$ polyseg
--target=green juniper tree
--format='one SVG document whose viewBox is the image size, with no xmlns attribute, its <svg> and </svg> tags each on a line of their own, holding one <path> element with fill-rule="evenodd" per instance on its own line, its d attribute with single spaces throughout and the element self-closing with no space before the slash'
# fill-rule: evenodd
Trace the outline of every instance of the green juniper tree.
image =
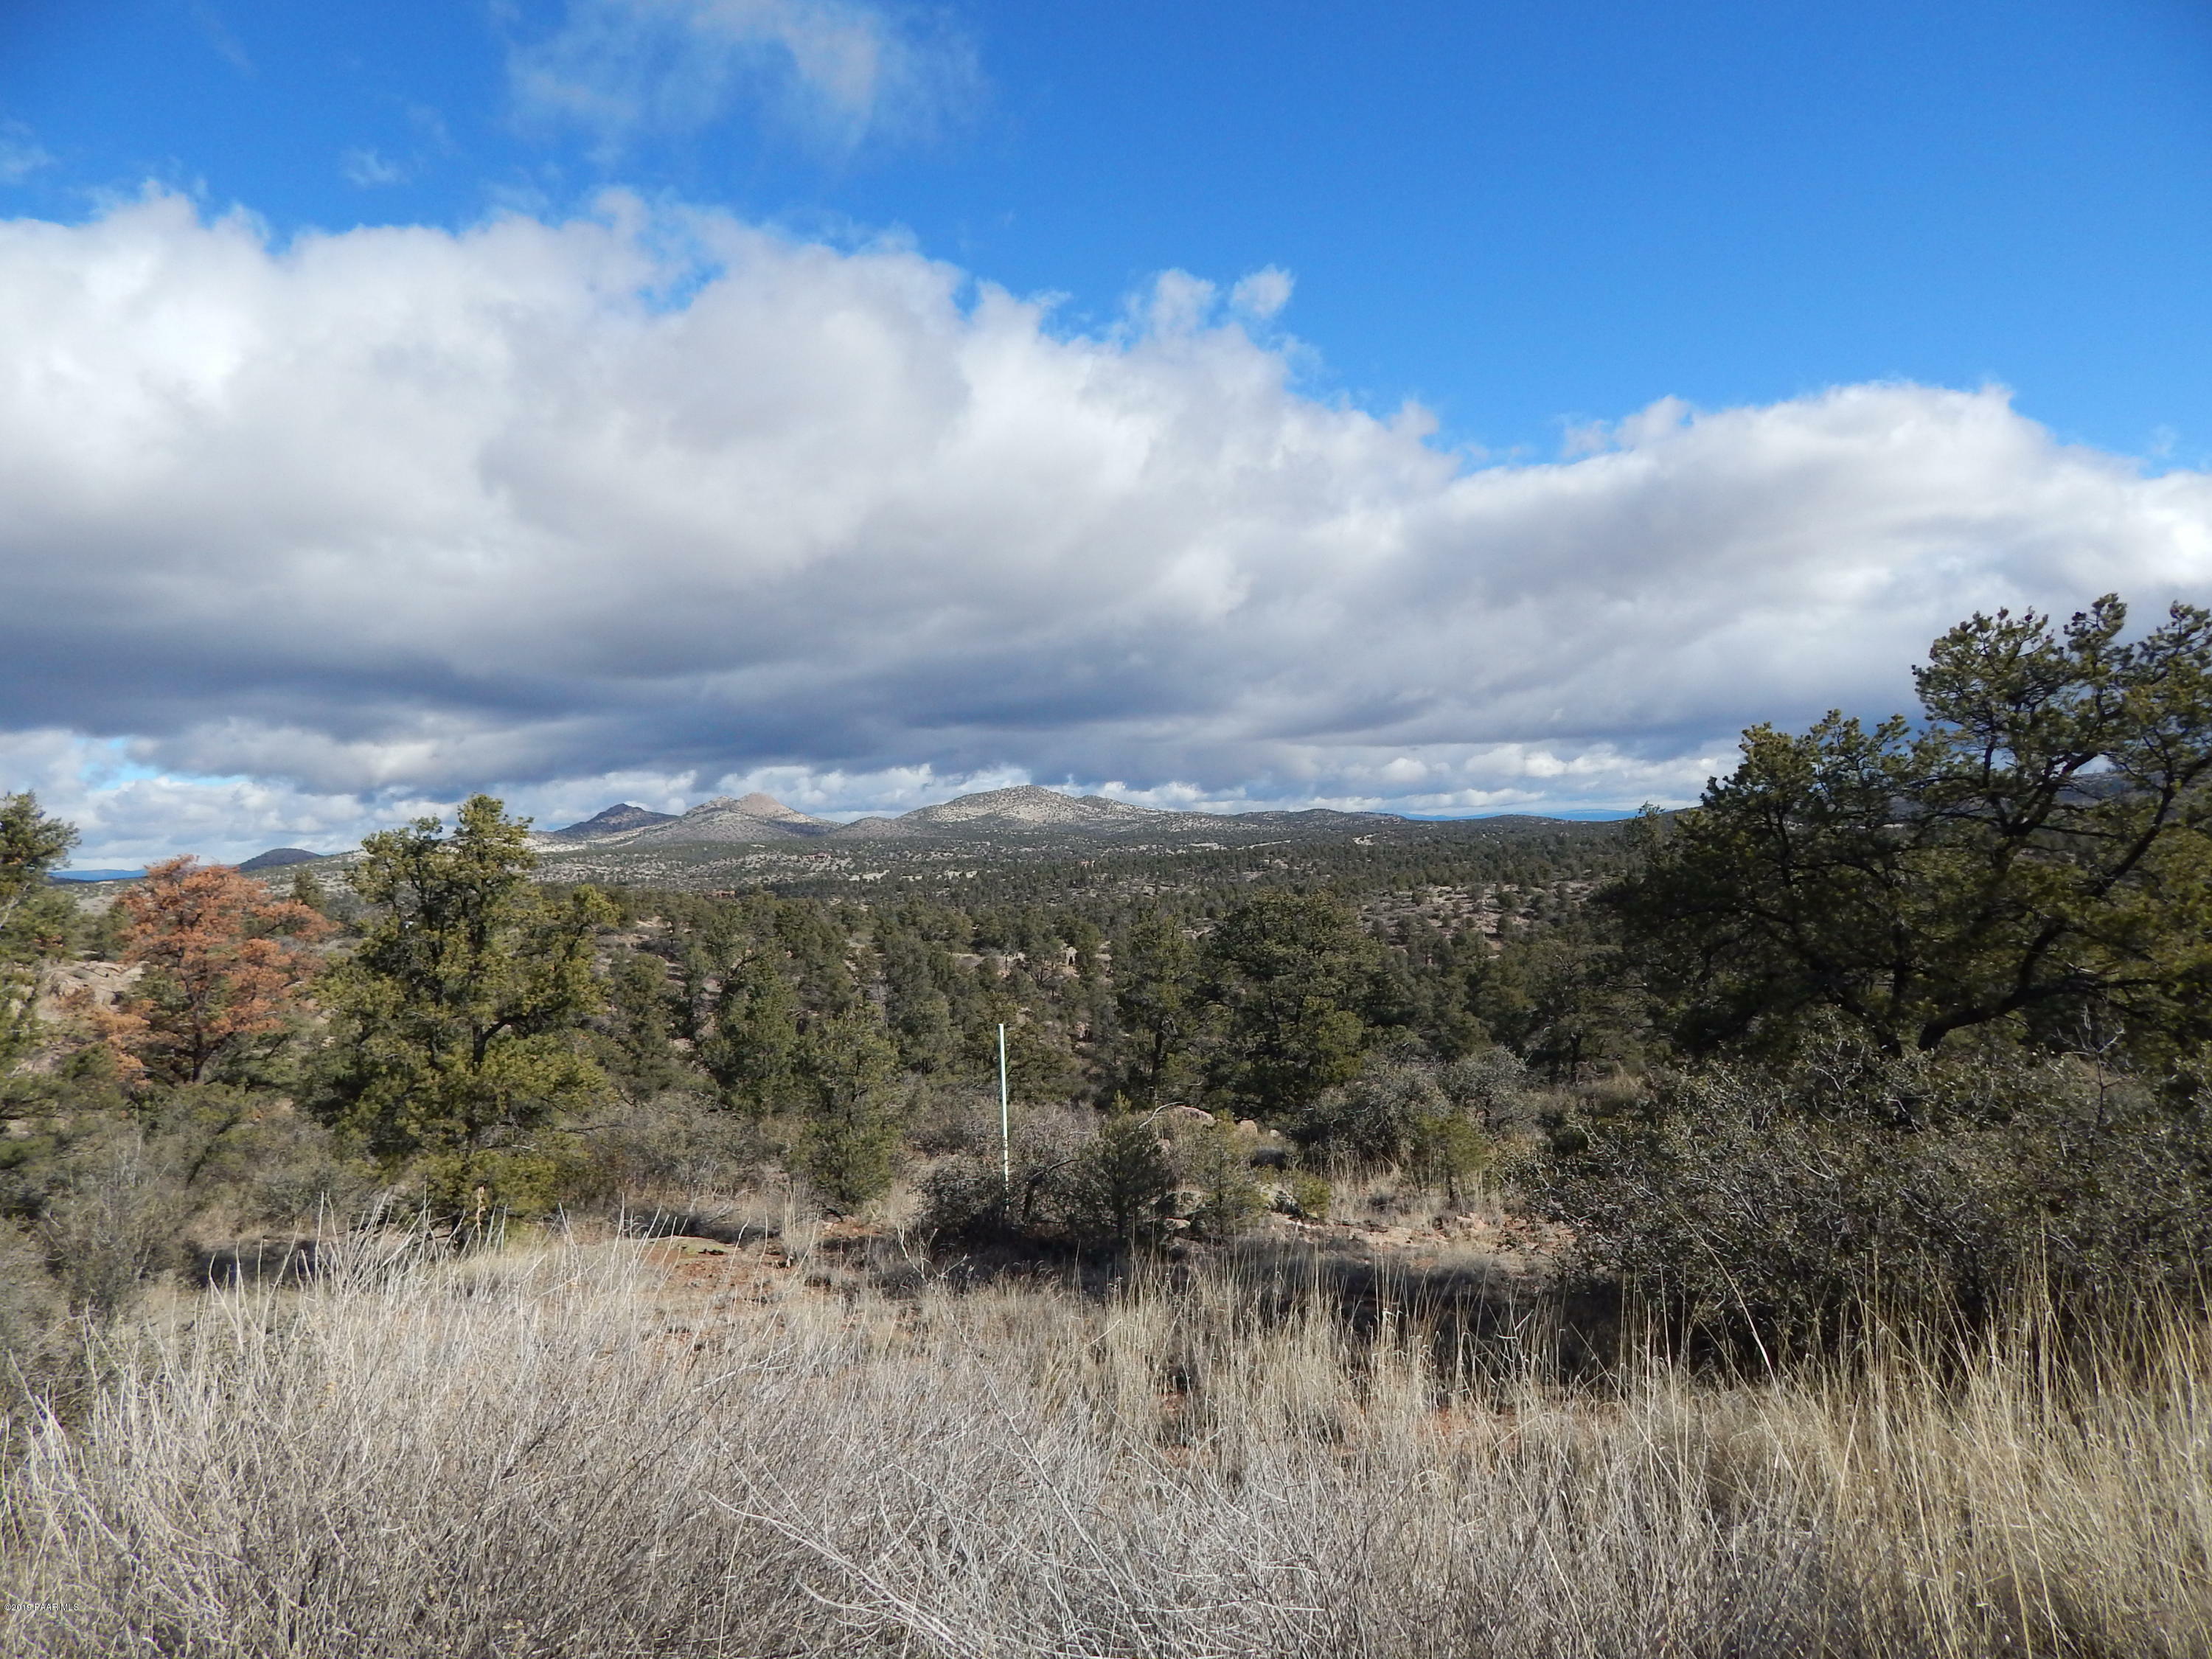
<svg viewBox="0 0 2212 1659">
<path fill-rule="evenodd" d="M 464 804 L 450 836 L 434 817 L 368 837 L 350 884 L 369 909 L 359 949 L 324 978 L 319 994 L 333 1016 L 327 1114 L 390 1165 L 416 1159 L 434 1200 L 453 1212 L 494 1202 L 520 1209 L 543 1203 L 556 1162 L 541 1133 L 605 1090 L 605 1077 L 582 1049 L 583 1025 L 603 1005 L 592 963 L 594 931 L 613 921 L 612 906 L 588 886 L 555 900 L 533 884 L 526 823 L 507 818 L 499 800 L 478 794 Z"/>
<path fill-rule="evenodd" d="M 68 935 L 71 915 L 66 899 L 49 890 L 46 877 L 79 840 L 76 828 L 42 811 L 32 793 L 0 794 L 0 1066 L 4 1066 L 31 1042 L 38 963 L 60 950 Z"/>
<path fill-rule="evenodd" d="M 1173 1206 L 1176 1176 L 1152 1118 L 1127 1110 L 1127 1102 L 1117 1101 L 1114 1111 L 1075 1158 L 1068 1181 L 1070 1217 L 1078 1239 L 1089 1243 L 1112 1243 L 1126 1250 L 1152 1242 Z"/>
<path fill-rule="evenodd" d="M 666 964 L 659 957 L 632 950 L 619 955 L 611 965 L 606 979 L 606 1013 L 594 1048 L 604 1066 L 628 1098 L 639 1102 L 684 1085 L 689 1074 L 670 1038 L 674 1000 L 669 987 Z"/>
<path fill-rule="evenodd" d="M 911 928 L 887 921 L 878 928 L 883 958 L 887 1020 L 905 1068 L 927 1074 L 949 1070 L 957 1060 L 957 1039 L 947 986 L 952 971 L 948 953 Z"/>
<path fill-rule="evenodd" d="M 1379 954 L 1349 910 L 1328 896 L 1273 890 L 1258 894 L 1224 915 L 1206 940 L 1204 955 L 1224 1025 L 1212 1065 L 1214 1087 L 1222 1098 L 1237 1108 L 1267 1115 L 1296 1113 L 1331 1086 L 1357 1074 L 1370 1034 L 1361 1010 L 1368 1000 Z"/>
<path fill-rule="evenodd" d="M 801 1009 L 798 994 L 776 959 L 782 953 L 761 946 L 726 968 L 712 1000 L 713 1021 L 696 1045 L 699 1059 L 717 1086 L 723 1103 L 755 1116 L 779 1110 L 793 1097 Z"/>
<path fill-rule="evenodd" d="M 1172 1097 L 1184 1069 L 1183 1063 L 1202 1024 L 1206 1001 L 1200 991 L 1198 948 L 1177 916 L 1155 908 L 1139 915 L 1123 933 L 1114 959 L 1114 1011 L 1122 1038 L 1121 1071 L 1124 1085 L 1134 1099 L 1152 1105 Z"/>
<path fill-rule="evenodd" d="M 860 1006 L 817 1021 L 800 1042 L 795 1065 L 806 1121 L 797 1147 L 798 1165 L 831 1204 L 848 1212 L 888 1191 L 896 1171 L 899 1139 L 898 1115 L 889 1088 L 896 1070 L 896 1050 L 867 1008 Z"/>
</svg>

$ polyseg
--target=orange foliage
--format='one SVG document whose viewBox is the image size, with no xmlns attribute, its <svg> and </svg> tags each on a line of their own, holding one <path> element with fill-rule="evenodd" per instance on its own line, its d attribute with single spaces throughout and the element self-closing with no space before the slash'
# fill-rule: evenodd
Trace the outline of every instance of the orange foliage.
<svg viewBox="0 0 2212 1659">
<path fill-rule="evenodd" d="M 319 961 L 308 945 L 331 930 L 331 923 L 306 904 L 279 899 L 231 866 L 202 866 L 189 854 L 151 867 L 140 887 L 118 900 L 127 917 L 122 958 L 145 969 L 135 988 L 116 1009 L 98 1017 L 103 1036 L 131 1069 L 169 1082 L 198 1083 L 212 1063 L 255 1038 L 281 1030 L 300 1006 L 301 990 Z"/>
</svg>

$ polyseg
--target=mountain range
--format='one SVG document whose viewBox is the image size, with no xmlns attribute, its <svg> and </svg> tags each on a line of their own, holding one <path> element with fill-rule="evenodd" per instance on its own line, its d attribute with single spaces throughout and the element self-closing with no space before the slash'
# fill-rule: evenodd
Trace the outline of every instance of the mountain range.
<svg viewBox="0 0 2212 1659">
<path fill-rule="evenodd" d="M 781 872 L 788 878 L 809 871 L 856 872 L 850 879 L 878 879 L 892 866 L 936 868 L 945 860 L 1084 857 L 1115 848 L 1131 853 L 1199 853 L 1352 842 L 1390 845 L 1598 828 L 1513 816 L 1445 823 L 1406 818 L 1395 814 L 1317 808 L 1218 813 L 1166 810 L 1026 785 L 969 794 L 892 817 L 866 817 L 843 824 L 806 815 L 762 793 L 711 799 L 678 815 L 620 802 L 580 822 L 530 834 L 547 878 L 560 880 L 633 881 L 647 884 L 716 885 Z M 272 850 L 243 866 L 267 878 L 283 866 L 319 856 L 288 847 Z M 360 854 L 345 852 L 333 860 L 351 864 Z"/>
<path fill-rule="evenodd" d="M 1317 810 L 1224 814 L 1179 811 L 1118 802 L 1099 795 L 1073 796 L 1032 784 L 965 795 L 895 817 L 870 817 L 840 824 L 801 813 L 763 793 L 712 799 L 678 815 L 659 814 L 625 802 L 588 819 L 545 833 L 544 841 L 603 848 L 652 848 L 702 844 L 787 846 L 800 842 L 842 846 L 862 842 L 994 841 L 1007 837 L 1051 839 L 1224 834 L 1241 842 L 1255 831 L 1343 834 L 1370 825 L 1404 823 L 1396 815 Z"/>
</svg>

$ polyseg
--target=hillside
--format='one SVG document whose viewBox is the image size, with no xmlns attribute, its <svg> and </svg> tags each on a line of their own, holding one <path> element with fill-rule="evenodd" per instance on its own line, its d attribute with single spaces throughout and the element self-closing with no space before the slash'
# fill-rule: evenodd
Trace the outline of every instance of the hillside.
<svg viewBox="0 0 2212 1659">
<path fill-rule="evenodd" d="M 1437 822 L 1323 809 L 1224 814 L 1168 811 L 1091 796 L 1074 796 L 1034 785 L 975 793 L 899 815 L 834 824 L 798 812 L 763 794 L 710 801 L 665 823 L 599 836 L 574 847 L 540 841 L 541 875 L 547 879 L 702 892 L 769 885 L 787 892 L 830 893 L 875 884 L 930 893 L 1005 887 L 1151 891 L 1307 875 L 1332 878 L 1497 849 L 1553 855 L 1607 848 L 1618 840 L 1618 825 L 1515 816 Z"/>
<path fill-rule="evenodd" d="M 655 811 L 631 803 L 620 803 L 608 807 L 588 819 L 543 833 L 563 840 L 588 841 L 672 822 L 676 815 Z"/>
<path fill-rule="evenodd" d="M 281 847 L 270 849 L 244 861 L 237 866 L 243 873 L 252 873 L 276 870 L 319 860 L 326 855 L 306 849 L 289 847 Z"/>
</svg>

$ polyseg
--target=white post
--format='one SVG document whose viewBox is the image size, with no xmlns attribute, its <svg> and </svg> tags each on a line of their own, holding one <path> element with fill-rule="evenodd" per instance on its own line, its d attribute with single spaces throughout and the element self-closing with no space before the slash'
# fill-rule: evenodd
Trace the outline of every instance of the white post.
<svg viewBox="0 0 2212 1659">
<path fill-rule="evenodd" d="M 1008 1091 L 1006 1025 L 1002 1023 L 998 1026 L 1002 1139 L 1002 1190 L 1011 1193 L 1011 1154 L 1009 1095 Z"/>
</svg>

